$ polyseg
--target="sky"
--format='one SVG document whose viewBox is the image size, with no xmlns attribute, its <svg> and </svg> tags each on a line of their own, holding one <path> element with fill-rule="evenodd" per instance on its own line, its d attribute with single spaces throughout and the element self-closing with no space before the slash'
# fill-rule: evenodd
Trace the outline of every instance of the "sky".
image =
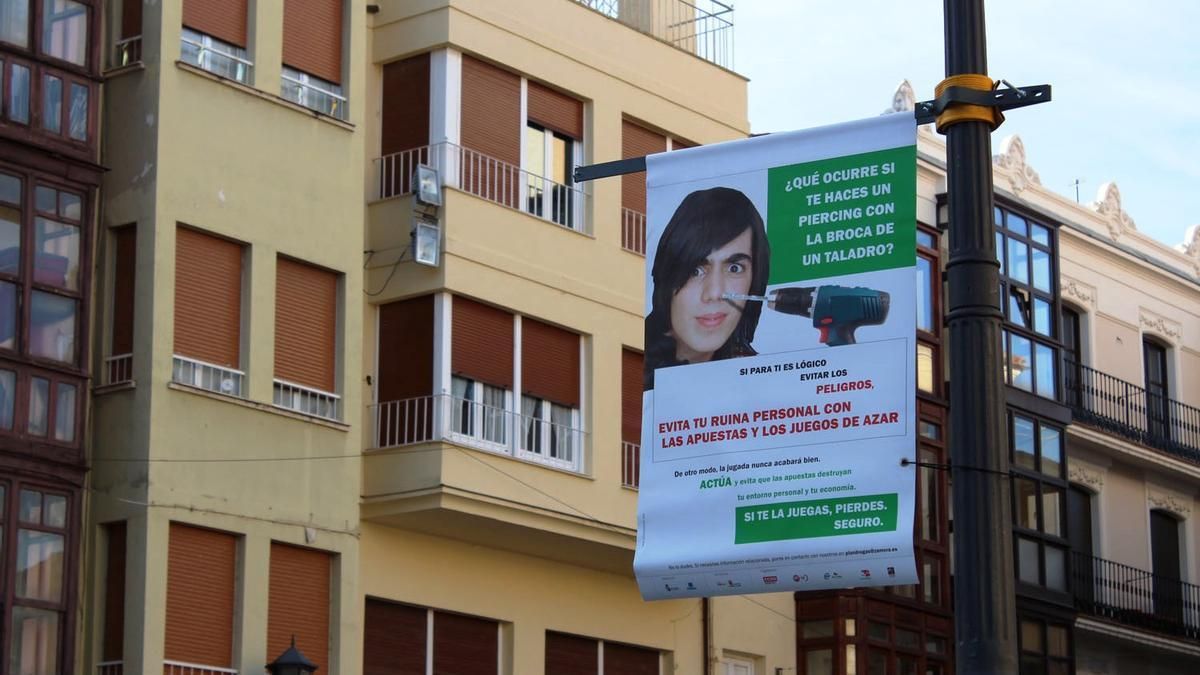
<svg viewBox="0 0 1200 675">
<path fill-rule="evenodd" d="M 1140 231 L 1171 247 L 1182 242 L 1188 227 L 1200 223 L 1200 54 L 1194 35 L 1200 23 L 1200 2 L 1187 0 L 992 0 L 986 2 L 989 76 L 1019 85 L 1052 84 L 1052 102 L 1007 112 L 1005 122 L 993 135 L 993 154 L 1007 135 L 1018 134 L 1024 143 L 1028 165 L 1039 173 L 1044 187 L 1074 199 L 1077 180 L 1081 181 L 1078 199 L 1085 204 L 1096 200 L 1099 187 L 1112 180 L 1119 187 L 1123 207 Z M 877 115 L 889 106 L 896 87 L 907 78 L 920 101 L 933 98 L 933 89 L 944 76 L 942 0 L 735 0 L 735 70 L 749 79 L 749 117 L 753 133 L 799 129 Z"/>
</svg>

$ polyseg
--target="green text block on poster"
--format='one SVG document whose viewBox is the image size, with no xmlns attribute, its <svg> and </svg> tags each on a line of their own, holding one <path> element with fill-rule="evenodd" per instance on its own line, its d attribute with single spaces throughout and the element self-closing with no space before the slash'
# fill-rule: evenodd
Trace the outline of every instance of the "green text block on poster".
<svg viewBox="0 0 1200 675">
<path fill-rule="evenodd" d="M 893 493 L 830 499 L 781 502 L 736 508 L 735 543 L 739 544 L 891 531 L 896 529 L 898 510 L 898 495 Z"/>
</svg>

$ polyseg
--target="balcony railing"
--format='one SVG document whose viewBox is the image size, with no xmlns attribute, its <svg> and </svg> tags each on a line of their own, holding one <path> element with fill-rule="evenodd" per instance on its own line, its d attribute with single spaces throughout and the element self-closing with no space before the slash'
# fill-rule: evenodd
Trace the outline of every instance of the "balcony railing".
<svg viewBox="0 0 1200 675">
<path fill-rule="evenodd" d="M 113 355 L 104 359 L 103 376 L 103 385 L 113 385 L 129 383 L 133 382 L 132 373 L 132 352 L 127 354 Z"/>
<path fill-rule="evenodd" d="M 582 457 L 586 432 L 581 429 L 459 397 L 442 394 L 379 403 L 370 406 L 373 423 L 372 445 L 378 449 L 401 447 L 436 441 L 445 441 L 574 471 L 582 471 Z"/>
<path fill-rule="evenodd" d="M 591 234 L 591 229 L 586 217 L 588 194 L 579 186 L 562 184 L 524 170 L 519 167 L 468 148 L 448 143 L 442 143 L 410 149 L 375 159 L 375 198 L 383 199 L 410 194 L 417 166 L 423 164 L 438 169 L 443 186 L 457 189 L 502 205 L 540 217 L 568 229 Z"/>
<path fill-rule="evenodd" d="M 646 214 L 629 208 L 622 207 L 621 215 L 622 227 L 622 249 L 644 256 L 646 245 Z"/>
<path fill-rule="evenodd" d="M 622 486 L 635 489 L 639 488 L 640 482 L 640 445 L 635 443 L 622 442 Z"/>
<path fill-rule="evenodd" d="M 245 375 L 243 371 L 233 369 L 177 355 L 173 356 L 172 380 L 179 383 L 233 396 L 243 397 Z"/>
<path fill-rule="evenodd" d="M 287 381 L 276 378 L 274 382 L 273 402 L 275 406 L 281 407 L 308 415 L 337 421 L 341 419 L 341 397 L 336 394 Z"/>
<path fill-rule="evenodd" d="M 141 56 L 142 36 L 138 35 L 118 40 L 114 45 L 114 50 L 112 67 L 117 68 L 127 66 L 141 61 Z"/>
<path fill-rule="evenodd" d="M 123 675 L 123 661 L 118 660 L 114 661 L 105 661 L 97 663 L 96 675 Z"/>
<path fill-rule="evenodd" d="M 238 671 L 236 669 L 199 664 L 168 660 L 164 660 L 164 664 L 163 671 L 164 675 L 237 675 Z"/>
<path fill-rule="evenodd" d="M 1123 624 L 1193 639 L 1200 639 L 1200 586 L 1160 576 L 1147 571 L 1073 551 L 1072 564 L 1072 587 L 1076 606 L 1080 611 Z"/>
<path fill-rule="evenodd" d="M 658 39 L 722 67 L 732 70 L 734 53 L 733 30 L 733 8 L 731 4 L 715 0 L 575 0 L 586 6 L 640 32 Z"/>
<path fill-rule="evenodd" d="M 1081 422 L 1163 451 L 1189 461 L 1200 463 L 1200 409 L 1182 403 L 1089 367 L 1067 360 L 1064 365 L 1066 402 L 1073 408 L 1075 418 Z"/>
</svg>

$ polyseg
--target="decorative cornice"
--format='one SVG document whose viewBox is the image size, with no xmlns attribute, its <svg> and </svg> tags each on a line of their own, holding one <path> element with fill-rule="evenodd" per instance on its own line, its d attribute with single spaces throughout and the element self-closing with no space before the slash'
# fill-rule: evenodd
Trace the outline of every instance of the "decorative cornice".
<svg viewBox="0 0 1200 675">
<path fill-rule="evenodd" d="M 1165 491 L 1148 488 L 1147 495 L 1147 500 L 1150 506 L 1154 508 L 1166 510 L 1184 518 L 1190 517 L 1191 510 L 1190 501 L 1185 498 Z"/>
<path fill-rule="evenodd" d="M 1194 272 L 1200 276 L 1200 224 L 1190 226 L 1185 234 L 1184 241 L 1175 247 L 1176 250 L 1190 258 Z"/>
<path fill-rule="evenodd" d="M 900 112 L 909 112 L 915 110 L 915 94 L 911 84 L 906 78 L 898 86 L 893 96 L 892 102 L 890 107 L 884 110 L 881 114 L 888 114 Z"/>
<path fill-rule="evenodd" d="M 1178 343 L 1182 335 L 1182 327 L 1180 323 L 1164 317 L 1142 307 L 1139 312 L 1139 318 L 1141 326 L 1146 329 L 1149 329 L 1157 335 L 1165 338 L 1169 340 L 1173 343 Z"/>
<path fill-rule="evenodd" d="M 1095 287 L 1065 275 L 1060 275 L 1060 286 L 1062 294 L 1073 298 L 1089 308 L 1094 310 L 1097 303 L 1097 292 Z"/>
<path fill-rule="evenodd" d="M 1082 484 L 1097 492 L 1103 487 L 1105 478 L 1103 470 L 1092 470 L 1088 467 L 1083 466 L 1077 461 L 1073 459 L 1069 466 L 1068 477 L 1071 482 Z"/>
<path fill-rule="evenodd" d="M 992 157 L 993 161 L 1000 167 L 1011 171 L 1010 183 L 1014 192 L 1019 193 L 1030 185 L 1040 185 L 1040 178 L 1038 174 L 1027 162 L 1026 152 L 1022 141 L 1018 135 L 1014 134 L 1004 139 L 999 146 L 1000 153 Z"/>
<path fill-rule="evenodd" d="M 1137 229 L 1134 221 L 1123 209 L 1119 190 L 1115 182 L 1106 182 L 1100 186 L 1097 195 L 1097 200 L 1090 205 L 1091 209 L 1105 219 L 1111 237 L 1114 241 L 1124 234 Z"/>
</svg>

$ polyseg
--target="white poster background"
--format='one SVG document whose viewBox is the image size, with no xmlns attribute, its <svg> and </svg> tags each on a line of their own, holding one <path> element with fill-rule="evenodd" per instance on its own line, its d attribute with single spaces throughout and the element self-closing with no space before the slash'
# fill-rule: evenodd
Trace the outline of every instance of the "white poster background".
<svg viewBox="0 0 1200 675">
<path fill-rule="evenodd" d="M 900 463 L 916 456 L 915 348 L 916 280 L 915 266 L 785 285 L 870 287 L 890 293 L 890 316 L 883 325 L 858 329 L 856 345 L 822 346 L 809 318 L 763 309 L 753 342 L 756 356 L 664 368 L 655 372 L 655 389 L 644 393 L 637 549 L 633 566 L 643 598 L 656 599 L 917 583 L 913 544 L 915 466 Z M 647 157 L 646 316 L 651 312 L 654 259 L 659 238 L 679 203 L 693 191 L 724 185 L 744 192 L 767 222 L 767 170 L 773 167 L 915 145 L 914 117 L 898 114 L 810 130 L 764 136 Z M 776 517 L 769 505 L 884 494 L 897 494 L 898 518 L 893 531 L 735 544 L 737 507 L 763 506 L 762 513 L 744 513 L 743 518 Z M 822 428 L 840 410 L 876 422 L 866 426 Z M 691 433 L 717 431 L 734 437 L 680 444 Z M 677 429 L 681 421 L 699 418 L 719 422 L 703 428 Z M 870 380 L 870 389 L 845 389 Z M 772 261 L 789 254 L 785 251 L 771 251 Z M 758 375 L 739 374 L 753 368 Z"/>
</svg>

